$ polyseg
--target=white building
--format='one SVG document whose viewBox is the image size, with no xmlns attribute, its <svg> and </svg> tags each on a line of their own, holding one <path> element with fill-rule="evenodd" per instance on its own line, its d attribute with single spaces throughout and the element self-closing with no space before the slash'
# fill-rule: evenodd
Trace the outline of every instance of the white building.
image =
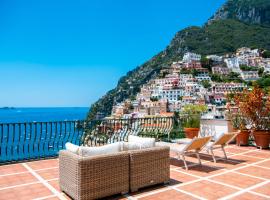
<svg viewBox="0 0 270 200">
<path fill-rule="evenodd" d="M 242 78 L 242 79 L 247 81 L 247 80 L 251 81 L 252 80 L 257 80 L 259 78 L 258 71 L 242 71 L 240 74 Z"/>
<path fill-rule="evenodd" d="M 236 54 L 238 57 L 256 57 L 260 56 L 259 50 L 257 49 L 255 49 L 251 50 L 251 49 L 246 47 L 242 47 L 242 48 L 237 49 Z"/>
<path fill-rule="evenodd" d="M 224 59 L 224 61 L 227 65 L 228 68 L 232 70 L 231 71 L 238 73 L 242 72 L 241 71 L 239 65 L 240 67 L 239 63 L 239 59 L 236 57 L 231 57 L 233 58 L 228 58 Z"/>
<path fill-rule="evenodd" d="M 222 62 L 223 57 L 221 56 L 213 55 L 209 55 L 205 57 L 209 59 L 210 59 L 216 62 Z"/>
<path fill-rule="evenodd" d="M 199 81 L 211 81 L 211 79 L 209 75 L 210 74 L 203 72 L 205 73 L 200 73 L 194 77 L 196 78 L 194 79 L 197 79 Z"/>
<path fill-rule="evenodd" d="M 201 59 L 201 55 L 199 54 L 188 52 L 184 54 L 183 59 L 184 62 L 189 62 L 187 63 L 194 61 L 200 61 Z"/>
<path fill-rule="evenodd" d="M 178 99 L 184 95 L 184 93 L 183 89 L 171 89 L 167 90 L 163 90 L 161 91 L 157 94 L 154 95 L 159 97 L 158 98 L 162 99 L 166 99 L 170 102 L 173 101 L 178 101 Z"/>
<path fill-rule="evenodd" d="M 182 102 L 180 101 L 172 101 L 174 102 L 170 102 L 168 106 L 169 112 L 177 112 L 181 111 L 182 106 Z"/>
</svg>

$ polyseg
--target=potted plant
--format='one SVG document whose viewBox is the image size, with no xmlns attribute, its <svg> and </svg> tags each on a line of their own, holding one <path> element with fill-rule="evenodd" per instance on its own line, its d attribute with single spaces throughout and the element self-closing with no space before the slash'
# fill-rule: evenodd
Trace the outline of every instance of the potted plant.
<svg viewBox="0 0 270 200">
<path fill-rule="evenodd" d="M 191 139 L 198 136 L 200 128 L 200 124 L 201 114 L 207 110 L 207 107 L 204 105 L 196 105 L 190 104 L 185 106 L 184 105 L 182 112 L 182 124 L 186 138 L 190 138 Z"/>
<path fill-rule="evenodd" d="M 247 128 L 247 124 L 246 120 L 243 116 L 238 113 L 236 113 L 231 116 L 232 123 L 234 130 L 238 130 L 240 131 L 236 137 L 236 144 L 239 146 L 243 145 L 246 146 L 249 144 L 249 130 Z"/>
<path fill-rule="evenodd" d="M 270 97 L 257 85 L 255 85 L 253 89 L 249 91 L 250 90 L 244 90 L 242 94 L 235 98 L 235 102 L 238 107 L 241 114 L 245 119 L 247 122 L 251 127 L 253 131 L 254 141 L 255 139 L 256 146 L 264 149 L 269 148 L 270 140 Z"/>
</svg>

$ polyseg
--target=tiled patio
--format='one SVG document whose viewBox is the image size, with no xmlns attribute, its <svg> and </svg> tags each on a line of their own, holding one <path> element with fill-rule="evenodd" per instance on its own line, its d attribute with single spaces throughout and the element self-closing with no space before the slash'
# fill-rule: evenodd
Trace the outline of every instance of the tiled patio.
<svg viewBox="0 0 270 200">
<path fill-rule="evenodd" d="M 228 153 L 229 160 L 226 161 L 220 158 L 216 164 L 212 162 L 211 158 L 205 154 L 202 155 L 203 165 L 198 167 L 196 158 L 192 157 L 188 157 L 188 163 L 190 168 L 187 172 L 183 167 L 183 163 L 174 158 L 175 155 L 171 154 L 171 181 L 169 185 L 160 185 L 144 189 L 138 192 L 129 194 L 124 196 L 115 196 L 108 199 L 145 199 L 143 200 L 183 199 L 270 199 L 270 150 L 259 150 L 254 147 L 239 147 L 231 145 L 225 149 Z M 0 200 L 15 199 L 44 199 L 48 200 L 57 199 L 70 199 L 59 190 L 58 181 L 58 159 L 53 159 L 0 166 Z M 222 152 L 215 151 L 216 154 L 222 156 Z"/>
</svg>

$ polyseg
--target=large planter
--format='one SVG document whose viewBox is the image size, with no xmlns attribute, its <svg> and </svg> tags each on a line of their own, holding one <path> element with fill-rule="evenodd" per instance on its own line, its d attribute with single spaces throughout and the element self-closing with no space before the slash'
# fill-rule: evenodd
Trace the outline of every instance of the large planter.
<svg viewBox="0 0 270 200">
<path fill-rule="evenodd" d="M 255 140 L 256 146 L 262 149 L 267 149 L 269 148 L 270 140 L 270 131 L 254 131 L 253 134 Z"/>
<path fill-rule="evenodd" d="M 240 132 L 236 137 L 236 144 L 239 146 L 243 145 L 246 146 L 249 144 L 249 131 L 247 130 L 241 130 Z"/>
<path fill-rule="evenodd" d="M 197 128 L 184 128 L 184 131 L 186 138 L 193 139 L 194 137 L 198 137 L 199 131 L 201 129 Z"/>
</svg>

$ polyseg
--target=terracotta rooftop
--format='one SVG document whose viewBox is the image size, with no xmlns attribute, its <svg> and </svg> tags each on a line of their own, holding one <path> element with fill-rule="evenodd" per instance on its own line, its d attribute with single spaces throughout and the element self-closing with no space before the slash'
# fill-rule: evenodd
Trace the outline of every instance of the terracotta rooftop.
<svg viewBox="0 0 270 200">
<path fill-rule="evenodd" d="M 183 162 L 176 159 L 174 154 L 171 154 L 171 180 L 169 185 L 160 185 L 140 190 L 139 192 L 128 194 L 124 196 L 115 196 L 105 199 L 145 199 L 143 200 L 183 199 L 270 199 L 270 150 L 259 150 L 254 147 L 238 147 L 234 145 L 230 145 L 226 149 L 229 159 L 228 161 L 221 159 L 215 164 L 207 154 L 202 155 L 203 166 L 196 165 L 197 161 L 195 157 L 188 157 L 188 163 L 190 168 L 188 171 L 183 168 Z M 58 181 L 58 159 L 52 159 L 50 160 L 44 160 L 14 164 L 0 166 L 0 200 L 13 199 L 21 200 L 24 199 L 44 199 L 48 200 L 59 199 L 70 199 L 59 190 Z M 221 156 L 223 154 L 216 149 L 216 154 Z"/>
</svg>

